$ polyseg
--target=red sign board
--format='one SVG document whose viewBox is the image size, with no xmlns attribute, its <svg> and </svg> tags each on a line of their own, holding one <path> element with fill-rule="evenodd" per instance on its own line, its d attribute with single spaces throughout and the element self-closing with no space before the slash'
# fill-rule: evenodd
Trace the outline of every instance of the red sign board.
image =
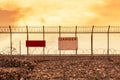
<svg viewBox="0 0 120 80">
<path fill-rule="evenodd" d="M 46 41 L 44 40 L 27 40 L 26 43 L 26 47 L 45 47 L 46 45 Z"/>
<path fill-rule="evenodd" d="M 58 46 L 59 50 L 77 50 L 78 48 L 78 38 L 76 37 L 59 37 L 58 42 Z"/>
</svg>

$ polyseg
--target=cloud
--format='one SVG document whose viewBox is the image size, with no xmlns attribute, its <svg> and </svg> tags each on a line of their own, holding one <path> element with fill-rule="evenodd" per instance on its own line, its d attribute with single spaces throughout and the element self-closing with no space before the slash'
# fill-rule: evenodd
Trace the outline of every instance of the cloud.
<svg viewBox="0 0 120 80">
<path fill-rule="evenodd" d="M 22 17 L 26 16 L 25 15 L 25 12 L 27 12 L 27 15 L 29 13 L 30 9 L 28 6 L 20 5 L 23 4 L 17 1 L 19 0 L 0 0 L 0 25 L 3 26 L 3 25 L 7 26 L 12 24 L 12 25 Z"/>
<path fill-rule="evenodd" d="M 88 24 L 101 25 L 120 25 L 120 15 L 119 17 L 120 13 L 120 9 L 119 11 L 120 8 L 119 3 L 120 5 L 120 0 L 113 0 L 115 1 L 111 0 L 104 0 L 104 4 L 100 5 L 94 5 L 91 9 L 91 11 L 95 13 L 97 16 L 91 19 L 88 23 Z"/>
<path fill-rule="evenodd" d="M 96 4 L 101 4 L 102 2 L 102 0 L 101 1 L 91 0 L 92 1 L 84 0 L 85 1 L 81 0 L 0 0 L 0 9 L 3 10 L 17 12 L 17 13 L 10 14 L 13 16 L 14 14 L 13 23 L 13 24 L 18 25 L 42 25 L 53 26 L 64 25 L 64 26 L 68 25 L 72 26 L 73 25 L 77 25 L 86 24 L 86 22 L 94 16 L 96 16 L 93 12 L 89 10 L 90 6 Z M 9 12 L 8 13 L 9 15 Z M 15 20 L 17 21 L 14 21 Z"/>
<path fill-rule="evenodd" d="M 4 10 L 0 10 L 0 24 L 3 25 L 9 24 L 9 25 L 17 20 L 14 18 L 16 17 L 15 14 L 16 16 L 18 12 L 16 11 L 10 11 Z"/>
</svg>

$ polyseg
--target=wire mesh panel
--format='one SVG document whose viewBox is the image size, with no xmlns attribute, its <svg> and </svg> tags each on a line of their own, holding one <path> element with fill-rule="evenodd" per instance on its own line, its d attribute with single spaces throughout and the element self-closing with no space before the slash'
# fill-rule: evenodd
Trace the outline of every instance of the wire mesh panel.
<svg viewBox="0 0 120 80">
<path fill-rule="evenodd" d="M 1 34 L 0 35 L 0 55 L 10 55 L 10 39 L 9 41 L 10 35 L 8 34 L 3 33 Z"/>
<path fill-rule="evenodd" d="M 45 34 L 46 45 L 45 52 L 46 55 L 53 55 L 51 54 L 55 55 L 59 55 L 58 44 L 58 34 Z"/>
<path fill-rule="evenodd" d="M 45 26 L 45 30 L 44 28 L 45 33 L 49 33 L 47 34 L 54 33 L 58 33 L 59 31 L 59 26 L 55 27 L 55 26 L 48 27 L 50 26 Z"/>
<path fill-rule="evenodd" d="M 91 33 L 92 29 L 92 26 L 78 26 L 77 29 L 78 34 L 79 32 L 82 33 Z"/>
<path fill-rule="evenodd" d="M 39 44 L 39 47 L 36 47 L 34 43 L 33 45 L 35 46 L 33 47 L 29 47 L 29 54 L 32 55 L 37 55 L 41 54 L 39 55 L 43 54 L 43 47 L 42 46 L 44 46 L 45 45 L 46 47 L 46 42 L 45 40 L 43 40 L 43 34 L 39 33 L 37 34 L 29 34 L 29 38 L 28 41 L 42 41 L 43 42 L 44 41 L 45 43 L 45 44 L 42 45 L 41 44 L 41 48 Z M 38 45 L 37 43 L 36 45 Z"/>
<path fill-rule="evenodd" d="M 10 33 L 10 31 L 9 26 L 0 26 L 0 32 L 1 34 L 0 35 L 4 33 Z"/>
<path fill-rule="evenodd" d="M 120 26 L 111 26 L 110 29 L 110 33 L 120 33 Z"/>
<path fill-rule="evenodd" d="M 110 51 L 109 49 L 110 53 L 111 54 L 120 54 L 120 43 L 119 45 L 120 41 L 120 34 L 116 34 L 118 33 L 114 34 L 110 34 L 110 42 L 109 47 Z"/>
<path fill-rule="evenodd" d="M 84 55 L 89 54 L 90 56 L 91 52 L 91 34 L 77 34 L 78 40 L 78 55 L 83 55 L 86 54 Z"/>
<path fill-rule="evenodd" d="M 94 36 L 93 43 L 94 41 L 93 46 L 94 50 L 94 54 L 105 54 L 103 55 L 107 54 L 107 33 L 103 34 L 94 34 Z"/>
<path fill-rule="evenodd" d="M 23 33 L 21 32 L 26 32 L 26 30 L 25 26 L 21 26 L 17 27 L 11 27 L 12 33 L 16 33 L 20 32 Z"/>
<path fill-rule="evenodd" d="M 108 29 L 108 26 L 95 26 L 94 29 L 93 33 L 94 32 L 100 32 L 103 33 L 101 32 L 107 33 Z"/>
</svg>

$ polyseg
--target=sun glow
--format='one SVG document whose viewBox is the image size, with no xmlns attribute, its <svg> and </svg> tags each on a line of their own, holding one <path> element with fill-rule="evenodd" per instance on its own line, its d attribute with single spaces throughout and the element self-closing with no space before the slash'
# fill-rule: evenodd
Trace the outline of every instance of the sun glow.
<svg viewBox="0 0 120 80">
<path fill-rule="evenodd" d="M 16 21 L 15 25 L 24 26 L 26 25 L 31 26 L 38 26 L 43 24 L 39 21 L 31 20 L 25 20 L 27 21 L 22 20 L 17 22 Z"/>
</svg>

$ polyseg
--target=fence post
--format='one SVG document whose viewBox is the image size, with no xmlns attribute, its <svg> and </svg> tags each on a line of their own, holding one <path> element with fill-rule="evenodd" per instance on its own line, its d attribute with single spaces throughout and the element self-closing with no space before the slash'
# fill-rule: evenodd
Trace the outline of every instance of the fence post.
<svg viewBox="0 0 120 80">
<path fill-rule="evenodd" d="M 28 26 L 26 26 L 27 38 L 27 42 L 29 39 L 29 35 L 28 30 Z M 27 47 L 27 56 L 29 56 L 29 47 Z"/>
<path fill-rule="evenodd" d="M 91 55 L 93 58 L 93 38 L 94 26 L 92 26 L 91 38 Z"/>
<path fill-rule="evenodd" d="M 110 26 L 108 26 L 107 37 L 107 56 L 109 56 L 109 36 Z"/>
<path fill-rule="evenodd" d="M 77 39 L 77 25 L 75 28 L 75 36 Z M 76 49 L 76 56 L 77 54 L 77 50 L 79 49 Z M 78 46 L 78 41 L 77 44 Z"/>
<path fill-rule="evenodd" d="M 10 55 L 12 55 L 12 31 L 11 26 L 9 26 L 10 34 Z"/>
<path fill-rule="evenodd" d="M 43 28 L 43 40 L 45 40 L 45 34 L 44 25 Z M 45 55 L 45 48 L 43 46 L 43 55 Z"/>
<path fill-rule="evenodd" d="M 61 36 L 61 26 L 59 26 L 59 39 Z M 59 54 L 61 57 L 61 50 L 59 50 Z M 59 40 L 57 41 L 59 42 Z M 59 45 L 59 43 L 57 44 Z"/>
<path fill-rule="evenodd" d="M 21 41 L 19 41 L 19 53 L 21 57 Z"/>
</svg>

